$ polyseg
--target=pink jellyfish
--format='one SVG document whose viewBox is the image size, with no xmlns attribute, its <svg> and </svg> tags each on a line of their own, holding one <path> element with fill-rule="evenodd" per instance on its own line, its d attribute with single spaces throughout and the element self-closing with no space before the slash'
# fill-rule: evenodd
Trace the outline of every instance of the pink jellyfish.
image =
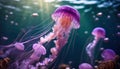
<svg viewBox="0 0 120 69">
<path fill-rule="evenodd" d="M 86 63 L 83 63 L 79 65 L 79 69 L 93 69 L 93 68 L 90 64 Z"/>
<path fill-rule="evenodd" d="M 102 53 L 101 55 L 104 60 L 105 61 L 114 60 L 116 55 L 116 53 L 111 49 L 105 49 Z"/>
<path fill-rule="evenodd" d="M 38 61 L 41 56 L 41 55 L 45 55 L 46 54 L 46 50 L 44 46 L 39 43 L 35 43 L 34 45 L 33 43 L 33 52 L 30 57 L 22 61 L 21 66 L 20 64 L 21 69 L 29 69 L 29 66 L 33 64 L 34 62 Z"/>
<path fill-rule="evenodd" d="M 94 49 L 96 45 L 101 38 L 105 38 L 105 33 L 106 35 L 104 28 L 99 27 L 95 27 L 97 28 L 93 29 L 92 34 L 94 36 L 94 40 L 86 46 L 86 51 L 91 60 L 91 63 L 93 63 L 94 55 Z"/>
<path fill-rule="evenodd" d="M 24 50 L 24 46 L 23 43 L 16 42 L 14 45 L 18 50 Z"/>
<path fill-rule="evenodd" d="M 62 6 L 56 9 L 52 15 L 52 18 L 55 22 L 55 24 L 52 29 L 52 32 L 51 32 L 47 35 L 45 37 L 41 37 L 40 40 L 40 42 L 41 44 L 51 41 L 51 40 L 56 38 L 56 40 L 54 41 L 57 51 L 60 51 L 62 47 L 66 44 L 69 37 L 69 34 L 72 28 L 77 29 L 80 27 L 80 23 L 79 25 L 80 19 L 80 15 L 78 11 L 72 7 L 67 5 L 63 5 L 65 6 Z"/>
<path fill-rule="evenodd" d="M 33 43 L 33 49 L 34 51 L 30 57 L 30 58 L 36 60 L 40 60 L 38 59 L 42 56 L 40 55 L 45 55 L 46 54 L 46 50 L 44 46 L 39 43 L 35 43 L 34 45 Z"/>
</svg>

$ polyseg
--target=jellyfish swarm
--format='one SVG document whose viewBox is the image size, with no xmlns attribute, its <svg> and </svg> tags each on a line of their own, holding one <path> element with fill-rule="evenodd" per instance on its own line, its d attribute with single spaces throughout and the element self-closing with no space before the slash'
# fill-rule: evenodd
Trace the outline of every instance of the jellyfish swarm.
<svg viewBox="0 0 120 69">
<path fill-rule="evenodd" d="M 79 65 L 79 69 L 93 69 L 93 68 L 90 64 L 86 63 L 83 63 Z"/>
<path fill-rule="evenodd" d="M 114 60 L 116 55 L 116 53 L 111 49 L 105 49 L 102 53 L 101 55 L 104 60 L 105 61 Z"/>
<path fill-rule="evenodd" d="M 99 27 L 95 27 L 97 28 L 93 29 L 92 34 L 94 36 L 94 40 L 86 46 L 86 51 L 88 55 L 90 58 L 92 64 L 93 64 L 94 54 L 94 49 L 96 45 L 101 38 L 105 38 L 105 32 L 104 28 Z"/>
<path fill-rule="evenodd" d="M 70 6 L 66 5 L 62 6 L 56 9 L 52 15 L 52 18 L 55 22 L 55 24 L 52 29 L 52 32 L 51 32 L 47 35 L 45 37 L 41 37 L 40 39 L 40 43 L 43 44 L 47 42 L 51 41 L 51 40 L 56 38 L 56 40 L 54 41 L 56 48 L 54 48 L 55 50 L 59 52 L 64 45 L 66 44 L 69 37 L 69 34 L 72 28 L 77 29 L 80 27 L 80 23 L 79 25 L 80 19 L 80 15 L 78 11 Z"/>
</svg>

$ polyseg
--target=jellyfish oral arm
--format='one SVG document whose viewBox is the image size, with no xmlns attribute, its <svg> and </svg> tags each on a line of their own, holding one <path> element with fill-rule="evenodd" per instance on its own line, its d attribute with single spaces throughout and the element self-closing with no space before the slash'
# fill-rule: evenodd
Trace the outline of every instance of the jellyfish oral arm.
<svg viewBox="0 0 120 69">
<path fill-rule="evenodd" d="M 41 37 L 40 39 L 40 43 L 43 44 L 50 41 L 55 38 L 58 31 L 58 25 L 57 27 L 56 23 L 52 29 L 52 32 L 51 32 L 47 35 L 45 37 Z"/>
</svg>

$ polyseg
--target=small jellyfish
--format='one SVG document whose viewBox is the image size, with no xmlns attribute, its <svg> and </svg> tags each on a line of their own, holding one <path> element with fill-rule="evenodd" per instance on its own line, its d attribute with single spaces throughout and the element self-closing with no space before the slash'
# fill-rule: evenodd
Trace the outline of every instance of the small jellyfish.
<svg viewBox="0 0 120 69">
<path fill-rule="evenodd" d="M 105 28 L 97 27 L 92 31 L 92 35 L 96 38 L 95 39 L 99 40 L 100 38 L 104 38 L 106 33 L 104 29 Z"/>
<path fill-rule="evenodd" d="M 0 55 L 1 58 L 9 57 L 9 58 L 13 57 L 15 58 L 21 55 L 24 51 L 24 45 L 21 43 L 17 42 L 14 44 L 12 44 L 8 46 L 5 46 L 1 47 L 1 51 L 3 51 L 3 53 L 4 54 Z M 15 56 L 16 57 L 14 57 L 14 56 Z"/>
<path fill-rule="evenodd" d="M 79 69 L 93 69 L 93 68 L 90 64 L 86 63 L 83 63 L 79 65 Z"/>
<path fill-rule="evenodd" d="M 96 46 L 96 45 L 99 41 L 101 39 L 105 38 L 105 32 L 104 28 L 98 27 L 94 29 L 93 28 L 92 35 L 94 36 L 94 40 L 86 46 L 86 51 L 88 55 L 90 58 L 92 64 L 93 64 L 94 54 L 94 50 Z"/>
<path fill-rule="evenodd" d="M 101 55 L 104 60 L 105 61 L 114 60 L 116 55 L 116 53 L 111 49 L 105 49 L 102 53 Z"/>
<path fill-rule="evenodd" d="M 33 49 L 34 51 L 30 57 L 30 58 L 34 60 L 38 60 L 41 56 L 41 55 L 45 55 L 46 54 L 46 50 L 44 46 L 39 43 L 35 43 L 34 45 L 33 43 Z"/>
<path fill-rule="evenodd" d="M 19 43 L 17 42 L 13 45 L 19 50 L 24 50 L 24 46 L 23 43 Z"/>
</svg>

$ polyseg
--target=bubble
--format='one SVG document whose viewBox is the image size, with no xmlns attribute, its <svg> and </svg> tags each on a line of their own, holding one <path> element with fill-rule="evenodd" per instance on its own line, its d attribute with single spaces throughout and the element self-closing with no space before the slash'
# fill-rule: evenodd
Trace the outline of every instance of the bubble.
<svg viewBox="0 0 120 69">
<path fill-rule="evenodd" d="M 15 22 L 13 21 L 9 22 L 12 24 Z"/>
<path fill-rule="evenodd" d="M 1 38 L 4 40 L 8 40 L 8 37 L 4 36 Z"/>
<path fill-rule="evenodd" d="M 88 31 L 84 31 L 84 34 L 88 34 Z"/>
<path fill-rule="evenodd" d="M 14 12 L 10 12 L 8 13 L 12 15 L 13 13 Z"/>
<path fill-rule="evenodd" d="M 32 16 L 35 16 L 33 17 L 38 16 L 40 15 L 37 13 L 33 13 Z"/>
<path fill-rule="evenodd" d="M 109 14 L 107 17 L 108 19 L 112 17 L 110 16 Z"/>
<path fill-rule="evenodd" d="M 95 20 L 96 21 L 98 21 L 100 19 L 96 17 Z"/>
<path fill-rule="evenodd" d="M 104 13 L 101 12 L 97 13 L 97 16 L 102 16 L 102 14 Z"/>
</svg>

